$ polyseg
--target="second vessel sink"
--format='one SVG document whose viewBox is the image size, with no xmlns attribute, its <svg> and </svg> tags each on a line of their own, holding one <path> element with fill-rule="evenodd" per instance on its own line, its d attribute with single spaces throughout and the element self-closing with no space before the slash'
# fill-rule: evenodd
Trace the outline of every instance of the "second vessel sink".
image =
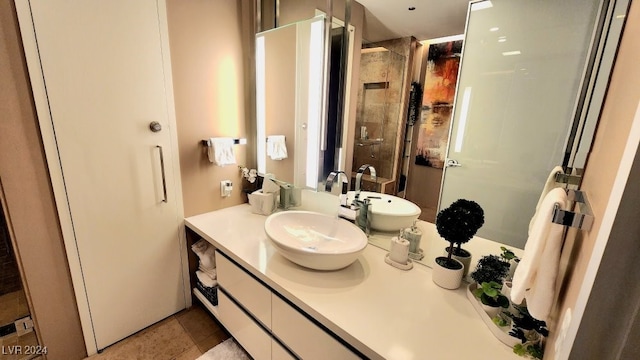
<svg viewBox="0 0 640 360">
<path fill-rule="evenodd" d="M 361 191 L 359 198 L 361 200 L 369 197 L 371 204 L 371 228 L 375 230 L 384 231 L 397 231 L 411 226 L 421 213 L 421 209 L 415 204 L 405 199 L 391 195 L 373 192 Z M 354 190 L 347 193 L 348 202 L 351 203 L 355 195 Z"/>
<path fill-rule="evenodd" d="M 359 228 L 346 220 L 320 213 L 308 211 L 285 211 L 270 215 L 265 221 L 265 233 L 278 252 L 291 261 L 305 267 L 318 270 L 335 270 L 343 268 L 353 263 L 365 248 L 368 242 L 366 234 Z"/>
</svg>

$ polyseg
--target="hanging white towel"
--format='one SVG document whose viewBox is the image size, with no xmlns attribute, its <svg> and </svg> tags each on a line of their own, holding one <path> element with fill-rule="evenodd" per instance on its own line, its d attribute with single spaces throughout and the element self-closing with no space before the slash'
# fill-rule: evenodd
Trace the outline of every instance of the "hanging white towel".
<svg viewBox="0 0 640 360">
<path fill-rule="evenodd" d="M 219 166 L 223 166 L 227 165 L 236 164 L 236 161 L 233 147 L 234 143 L 234 139 L 232 138 L 216 137 L 218 138 L 210 138 L 209 142 L 208 153 L 208 157 L 210 162 L 214 163 Z"/>
<path fill-rule="evenodd" d="M 286 140 L 284 135 L 273 135 L 267 137 L 267 155 L 273 160 L 282 160 L 288 157 L 286 145 Z"/>
<path fill-rule="evenodd" d="M 568 205 L 567 195 L 564 189 L 556 188 L 549 191 L 541 203 L 536 215 L 520 262 L 515 272 L 512 282 L 511 299 L 514 303 L 519 304 L 526 298 L 529 313 L 536 319 L 546 321 L 550 312 L 554 297 L 555 287 L 558 271 L 564 226 L 551 222 L 556 203 L 560 209 L 566 210 Z"/>
<path fill-rule="evenodd" d="M 559 187 L 555 180 L 556 175 L 559 171 L 559 173 L 564 173 L 563 167 L 556 166 L 549 174 L 542 191 L 535 209 L 536 209 L 535 213 L 530 222 L 529 227 L 529 233 L 531 233 L 531 229 L 533 225 L 537 213 L 545 196 L 554 188 Z"/>
</svg>

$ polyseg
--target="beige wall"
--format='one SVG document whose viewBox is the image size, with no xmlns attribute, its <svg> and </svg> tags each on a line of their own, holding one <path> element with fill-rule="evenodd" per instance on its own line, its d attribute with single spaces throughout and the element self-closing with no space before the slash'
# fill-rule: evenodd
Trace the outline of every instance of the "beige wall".
<svg viewBox="0 0 640 360">
<path fill-rule="evenodd" d="M 579 234 L 575 238 L 569 237 L 564 247 L 561 262 L 561 275 L 566 275 L 563 283 L 559 285 L 559 298 L 552 316 L 556 322 L 568 308 L 574 309 L 589 261 L 593 252 L 597 234 L 599 232 L 623 152 L 640 98 L 640 68 L 637 63 L 640 56 L 640 44 L 637 40 L 637 36 L 640 32 L 640 3 L 635 2 L 631 8 L 627 21 L 598 128 L 586 169 L 581 189 L 588 195 L 595 219 L 595 222 L 591 231 Z M 553 359 L 557 332 L 551 334 L 544 359 Z M 609 349 L 610 341 L 605 339 L 598 339 L 602 346 Z M 625 294 L 591 294 L 597 296 L 625 296 Z M 607 326 L 618 326 L 618 324 L 607 323 L 599 324 L 603 329 Z M 626 314 L 605 314 L 622 317 Z M 633 266 L 637 267 L 637 260 Z"/>
<path fill-rule="evenodd" d="M 0 179 L 10 224 L 10 230 L 22 273 L 41 345 L 47 346 L 49 353 L 47 359 L 80 359 L 87 356 L 58 219 L 45 159 L 17 23 L 13 1 L 0 1 L 0 112 L 2 116 L 0 123 Z"/>
<path fill-rule="evenodd" d="M 208 161 L 205 148 L 200 144 L 201 140 L 213 137 L 245 138 L 250 132 L 245 124 L 253 118 L 250 108 L 251 100 L 248 87 L 249 65 L 253 63 L 253 55 L 249 47 L 249 36 L 254 37 L 253 31 L 245 31 L 253 25 L 252 1 L 246 0 L 197 1 L 167 0 L 167 9 L 176 115 L 185 217 L 239 204 L 246 201 L 242 191 L 242 180 L 238 167 L 234 165 L 219 167 Z M 238 165 L 256 167 L 250 154 L 254 145 L 235 145 L 234 149 Z M 220 197 L 220 184 L 221 180 L 231 180 L 235 186 L 232 195 L 227 198 Z"/>
</svg>

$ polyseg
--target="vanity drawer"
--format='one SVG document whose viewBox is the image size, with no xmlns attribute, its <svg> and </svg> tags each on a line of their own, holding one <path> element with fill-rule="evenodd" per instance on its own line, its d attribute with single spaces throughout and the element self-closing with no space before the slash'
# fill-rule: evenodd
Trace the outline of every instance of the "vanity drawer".
<svg viewBox="0 0 640 360">
<path fill-rule="evenodd" d="M 272 297 L 272 333 L 284 343 L 299 357 L 303 359 L 358 359 L 360 358 L 332 336 L 327 333 L 321 328 L 308 319 L 296 309 L 274 294 Z"/>
<path fill-rule="evenodd" d="M 268 333 L 264 330 L 226 295 L 222 290 L 218 294 L 219 300 L 219 318 L 224 325 L 231 334 L 254 359 L 271 359 L 271 345 L 272 339 Z"/>
<path fill-rule="evenodd" d="M 217 279 L 220 286 L 249 312 L 265 326 L 270 329 L 271 327 L 271 291 L 246 272 L 216 250 Z"/>
<path fill-rule="evenodd" d="M 275 360 L 296 360 L 296 358 L 291 355 L 286 349 L 275 340 L 272 339 L 272 359 Z"/>
</svg>

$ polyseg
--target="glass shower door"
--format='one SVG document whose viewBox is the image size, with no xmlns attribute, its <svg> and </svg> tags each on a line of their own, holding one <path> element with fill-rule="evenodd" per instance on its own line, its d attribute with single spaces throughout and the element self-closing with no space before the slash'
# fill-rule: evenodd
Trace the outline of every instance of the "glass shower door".
<svg viewBox="0 0 640 360">
<path fill-rule="evenodd" d="M 540 1 L 518 0 L 493 0 L 472 3 L 469 13 L 454 114 L 448 147 L 439 208 L 445 208 L 459 198 L 477 201 L 485 210 L 485 224 L 478 232 L 478 236 L 522 248 L 526 242 L 528 225 L 549 172 L 557 165 L 562 164 L 568 133 L 572 122 L 600 2 L 596 0 Z"/>
</svg>

